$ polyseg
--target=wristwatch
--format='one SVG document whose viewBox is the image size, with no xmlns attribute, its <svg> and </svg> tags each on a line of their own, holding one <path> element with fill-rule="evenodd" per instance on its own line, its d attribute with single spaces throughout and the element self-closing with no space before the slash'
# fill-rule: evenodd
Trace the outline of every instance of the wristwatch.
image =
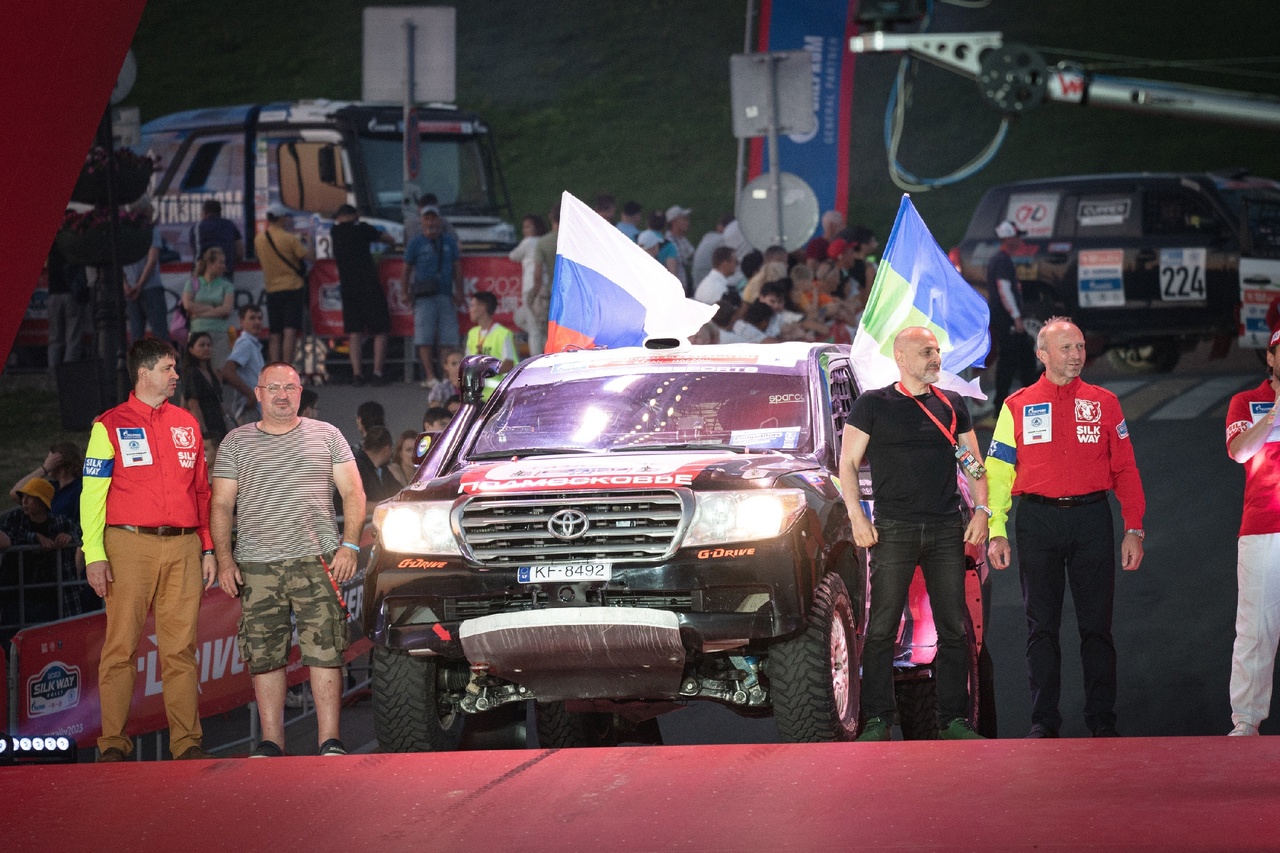
<svg viewBox="0 0 1280 853">
<path fill-rule="evenodd" d="M 976 505 L 972 508 L 976 511 L 980 510 L 987 514 L 989 519 L 993 517 L 993 511 L 988 507 L 984 505 Z"/>
<path fill-rule="evenodd" d="M 1145 540 L 1145 533 L 1143 529 L 1139 528 L 1133 529 L 1126 529 L 1124 533 L 1134 535 L 1138 537 L 1140 541 Z"/>
</svg>

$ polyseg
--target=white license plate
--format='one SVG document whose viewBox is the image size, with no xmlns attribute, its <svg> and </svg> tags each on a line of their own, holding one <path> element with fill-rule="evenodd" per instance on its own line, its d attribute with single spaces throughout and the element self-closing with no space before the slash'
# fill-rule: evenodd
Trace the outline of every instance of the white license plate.
<svg viewBox="0 0 1280 853">
<path fill-rule="evenodd" d="M 526 566 L 518 567 L 518 582 L 525 584 L 567 581 L 609 581 L 612 575 L 612 564 L 607 563 L 579 563 Z"/>
</svg>

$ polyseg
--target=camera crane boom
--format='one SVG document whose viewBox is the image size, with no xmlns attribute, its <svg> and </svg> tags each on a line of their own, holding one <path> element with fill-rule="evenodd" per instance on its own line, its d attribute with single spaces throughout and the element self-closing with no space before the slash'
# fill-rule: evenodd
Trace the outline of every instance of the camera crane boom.
<svg viewBox="0 0 1280 853">
<path fill-rule="evenodd" d="M 1041 54 L 1030 46 L 1004 42 L 1001 32 L 900 34 L 877 32 L 851 37 L 849 44 L 852 53 L 904 53 L 976 81 L 984 98 L 1006 116 L 1020 115 L 1047 101 L 1280 130 L 1280 97 L 1162 81 L 1094 74 L 1064 61 L 1051 68 Z"/>
</svg>

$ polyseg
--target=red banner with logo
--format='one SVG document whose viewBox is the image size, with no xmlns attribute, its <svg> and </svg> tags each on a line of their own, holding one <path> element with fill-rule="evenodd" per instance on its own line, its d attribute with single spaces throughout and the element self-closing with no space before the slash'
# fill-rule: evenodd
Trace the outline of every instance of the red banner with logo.
<svg viewBox="0 0 1280 853">
<path fill-rule="evenodd" d="M 101 730 L 98 684 L 98 667 L 107 623 L 104 611 L 24 629 L 12 638 L 16 714 L 12 722 L 13 735 L 67 735 L 83 747 L 94 746 Z M 241 603 L 216 588 L 204 593 L 199 616 L 196 653 L 200 688 L 199 708 L 202 717 L 224 713 L 254 700 L 250 676 L 238 650 L 236 639 Z M 153 615 L 148 616 L 136 654 L 136 679 L 127 734 L 133 736 L 167 728 Z M 349 661 L 367 652 L 372 644 L 359 633 L 363 581 L 354 579 L 343 585 L 343 594 L 350 614 L 348 625 L 351 644 L 344 657 Z M 288 672 L 289 685 L 301 683 L 309 677 L 295 644 L 291 650 Z"/>
<path fill-rule="evenodd" d="M 520 304 L 522 285 L 522 267 L 504 254 L 485 254 L 481 255 L 465 255 L 460 259 L 465 293 L 467 297 L 480 290 L 494 293 L 498 300 L 496 320 L 511 329 L 516 329 L 512 316 Z M 322 336 L 344 336 L 341 290 L 335 262 L 330 259 L 318 260 L 309 277 L 312 324 L 315 334 Z M 378 266 L 379 281 L 387 298 L 391 321 L 391 336 L 412 338 L 414 331 L 413 300 L 405 287 L 403 258 L 396 256 L 386 256 L 380 259 Z M 458 312 L 459 326 L 464 332 L 472 325 L 464 308 Z"/>
</svg>

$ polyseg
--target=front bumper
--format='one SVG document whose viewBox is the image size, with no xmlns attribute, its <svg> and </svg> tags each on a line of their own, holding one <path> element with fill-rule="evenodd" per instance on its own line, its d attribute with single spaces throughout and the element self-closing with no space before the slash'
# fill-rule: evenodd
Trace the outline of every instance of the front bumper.
<svg viewBox="0 0 1280 853">
<path fill-rule="evenodd" d="M 625 609 L 666 611 L 674 615 L 683 647 L 689 651 L 715 651 L 795 633 L 804 623 L 805 611 L 801 602 L 810 600 L 816 570 L 813 555 L 801 545 L 801 536 L 791 535 L 738 548 L 681 549 L 670 561 L 657 565 L 614 564 L 611 581 L 519 584 L 515 567 L 481 567 L 459 558 L 432 559 L 400 554 L 375 553 L 374 568 L 365 575 L 366 633 L 374 643 L 418 654 L 434 654 L 456 659 L 468 657 L 458 634 L 467 621 L 500 615 L 564 609 Z"/>
</svg>

